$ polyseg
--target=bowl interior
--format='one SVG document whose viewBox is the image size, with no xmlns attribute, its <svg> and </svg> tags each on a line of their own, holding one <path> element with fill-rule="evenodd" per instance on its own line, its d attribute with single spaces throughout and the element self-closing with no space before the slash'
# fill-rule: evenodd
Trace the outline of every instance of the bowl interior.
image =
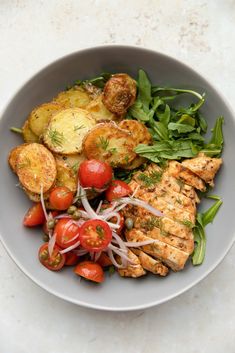
<svg viewBox="0 0 235 353">
<path fill-rule="evenodd" d="M 154 52 L 138 48 L 117 46 L 113 47 L 102 47 L 85 50 L 65 57 L 46 67 L 23 86 L 11 101 L 4 113 L 0 122 L 0 162 L 1 174 L 0 193 L 1 197 L 0 232 L 2 241 L 9 253 L 18 265 L 31 279 L 50 292 L 58 296 L 74 303 L 89 307 L 108 310 L 131 310 L 143 308 L 158 304 L 178 295 L 195 284 L 207 275 L 222 259 L 232 244 L 234 237 L 235 218 L 233 214 L 232 202 L 235 198 L 235 189 L 233 185 L 235 178 L 234 158 L 235 144 L 235 127 L 234 118 L 228 106 L 214 88 L 203 78 L 187 66 L 167 56 Z M 124 279 L 115 274 L 108 278 L 103 284 L 98 286 L 79 279 L 69 267 L 60 273 L 52 273 L 39 264 L 37 257 L 37 251 L 42 242 L 42 237 L 40 231 L 27 229 L 22 226 L 22 220 L 25 213 L 30 204 L 23 192 L 17 185 L 18 181 L 16 177 L 10 170 L 7 163 L 7 157 L 10 149 L 22 142 L 20 137 L 8 131 L 11 126 L 21 126 L 28 114 L 36 105 L 48 101 L 69 84 L 78 79 L 91 78 L 102 72 L 126 72 L 135 77 L 139 68 L 143 68 L 147 72 L 153 83 L 161 85 L 190 88 L 206 93 L 206 102 L 202 110 L 211 128 L 218 115 L 224 115 L 225 119 L 224 129 L 225 145 L 223 157 L 224 164 L 216 179 L 216 186 L 214 192 L 222 197 L 224 202 L 213 224 L 207 227 L 207 248 L 205 261 L 202 266 L 194 267 L 189 262 L 184 270 L 179 273 L 172 273 L 166 278 L 160 278 L 151 275 L 137 280 L 131 279 Z M 187 96 L 182 103 L 187 103 Z"/>
</svg>

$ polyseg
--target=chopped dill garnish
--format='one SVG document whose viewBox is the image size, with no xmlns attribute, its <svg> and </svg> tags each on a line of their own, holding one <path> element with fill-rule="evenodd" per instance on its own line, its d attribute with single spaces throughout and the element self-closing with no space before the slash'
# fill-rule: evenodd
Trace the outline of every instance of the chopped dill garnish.
<svg viewBox="0 0 235 353">
<path fill-rule="evenodd" d="M 63 144 L 65 140 L 63 133 L 59 132 L 56 130 L 49 129 L 48 131 L 48 135 L 50 139 L 52 144 L 55 146 L 60 146 L 60 148 Z"/>
<path fill-rule="evenodd" d="M 74 127 L 74 131 L 75 131 L 85 128 L 85 126 L 83 125 L 77 126 L 79 125 L 75 125 Z"/>
<path fill-rule="evenodd" d="M 148 175 L 144 173 L 140 173 L 138 177 L 138 180 L 142 181 L 146 187 L 148 187 L 152 186 L 161 181 L 162 176 L 162 172 L 152 171 L 148 174 Z"/>
<path fill-rule="evenodd" d="M 192 229 L 194 226 L 194 224 L 188 220 L 186 219 L 182 221 L 182 224 L 186 226 L 187 227 Z"/>
<path fill-rule="evenodd" d="M 143 228 L 148 231 L 150 231 L 154 229 L 155 227 L 159 228 L 160 224 L 160 220 L 159 219 L 155 217 L 151 217 L 144 221 L 140 224 L 142 228 Z"/>
<path fill-rule="evenodd" d="M 101 147 L 104 151 L 107 151 L 109 144 L 109 143 L 108 139 L 107 139 L 102 136 L 99 137 L 100 143 L 97 144 L 97 147 Z"/>
</svg>

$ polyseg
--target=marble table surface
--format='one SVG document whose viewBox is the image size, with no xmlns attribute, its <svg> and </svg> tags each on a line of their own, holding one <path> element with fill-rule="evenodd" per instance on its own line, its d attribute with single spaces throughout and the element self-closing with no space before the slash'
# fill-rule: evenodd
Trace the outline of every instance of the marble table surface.
<svg viewBox="0 0 235 353">
<path fill-rule="evenodd" d="M 210 79 L 215 86 L 222 90 L 232 105 L 235 99 L 235 0 L 229 0 L 95 0 L 49 0 L 0 0 L 0 111 L 23 82 L 43 66 L 64 55 L 82 48 L 104 44 L 130 44 L 154 49 L 173 56 L 184 61 Z M 143 311 L 127 313 L 111 313 L 89 310 L 65 302 L 49 294 L 37 286 L 18 269 L 6 252 L 0 244 L 0 353 L 111 353 L 163 353 L 208 353 L 235 352 L 235 250 L 234 246 L 219 267 L 197 286 L 173 300 L 160 306 Z"/>
</svg>

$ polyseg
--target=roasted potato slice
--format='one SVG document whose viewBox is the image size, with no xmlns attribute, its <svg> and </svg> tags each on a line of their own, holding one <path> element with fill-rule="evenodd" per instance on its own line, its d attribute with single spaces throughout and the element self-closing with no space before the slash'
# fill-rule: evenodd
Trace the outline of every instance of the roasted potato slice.
<svg viewBox="0 0 235 353">
<path fill-rule="evenodd" d="M 34 109 L 29 116 L 28 120 L 29 122 L 29 126 L 31 130 L 34 134 L 38 136 L 42 135 L 43 132 L 53 114 L 54 113 L 62 109 L 62 105 L 52 102 L 48 103 L 46 103 L 39 106 Z"/>
<path fill-rule="evenodd" d="M 57 172 L 56 169 L 56 163 L 54 158 L 51 152 L 47 148 L 40 144 L 36 143 L 30 143 L 21 150 L 18 156 L 16 163 L 16 172 L 19 178 L 20 182 L 24 188 L 33 193 L 40 194 L 42 188 L 44 193 L 48 191 L 53 185 L 55 181 Z"/>
<path fill-rule="evenodd" d="M 72 169 L 72 170 L 76 175 L 78 170 L 78 169 L 82 161 L 84 161 L 86 158 L 84 154 L 82 153 L 78 154 L 70 155 L 55 155 L 56 160 L 59 160 L 64 162 L 66 166 L 67 166 Z"/>
<path fill-rule="evenodd" d="M 30 121 L 26 120 L 22 128 L 22 132 L 23 138 L 26 143 L 29 143 L 38 142 L 39 140 L 38 136 L 34 134 L 30 128 L 29 123 L 29 122 Z"/>
<path fill-rule="evenodd" d="M 95 125 L 95 121 L 90 114 L 85 110 L 78 108 L 68 108 L 60 111 L 53 116 L 50 121 L 47 128 L 44 132 L 43 137 L 44 142 L 50 150 L 56 153 L 65 154 L 76 154 L 81 152 L 82 148 L 82 144 L 84 137 L 93 126 Z"/>
<path fill-rule="evenodd" d="M 136 83 L 130 76 L 126 74 L 121 73 L 114 75 L 109 79 L 105 85 L 104 89 L 103 102 L 107 109 L 113 113 L 119 115 L 125 114 L 127 110 L 134 102 L 136 98 Z"/>
<path fill-rule="evenodd" d="M 127 119 L 129 120 L 123 120 L 119 123 L 119 127 L 122 129 L 126 130 L 130 133 L 131 133 L 136 143 L 136 145 L 141 144 L 150 144 L 152 140 L 152 138 L 148 130 L 145 125 L 140 122 L 136 120 L 131 120 Z"/>
<path fill-rule="evenodd" d="M 16 173 L 16 167 L 17 159 L 19 154 L 22 150 L 27 144 L 22 144 L 20 145 L 19 145 L 13 148 L 10 152 L 8 158 L 8 162 L 13 172 Z"/>
<path fill-rule="evenodd" d="M 76 192 L 77 186 L 77 180 L 75 175 L 72 169 L 66 165 L 66 163 L 61 160 L 56 159 L 57 176 L 56 177 L 55 186 L 65 186 L 73 192 Z"/>
<path fill-rule="evenodd" d="M 118 119 L 117 115 L 114 114 L 109 111 L 105 106 L 102 100 L 102 95 L 99 95 L 98 97 L 93 100 L 87 105 L 86 110 L 90 112 L 93 117 L 96 121 L 97 122 L 101 122 L 107 120 L 116 120 Z"/>
<path fill-rule="evenodd" d="M 135 141 L 136 145 L 141 144 L 150 144 L 152 140 L 151 136 L 148 130 L 145 126 L 145 125 L 140 122 L 136 120 L 123 120 L 119 123 L 119 127 L 131 133 Z M 146 160 L 145 158 L 138 156 L 131 162 L 122 168 L 126 169 L 131 170 L 136 168 L 142 165 Z"/>
<path fill-rule="evenodd" d="M 58 95 L 54 100 L 56 102 L 62 105 L 66 108 L 74 107 L 75 108 L 85 108 L 89 103 L 91 99 L 90 98 L 89 94 L 83 89 L 77 86 L 74 87 L 66 91 L 63 91 L 60 93 Z"/>
<path fill-rule="evenodd" d="M 24 189 L 25 192 L 29 199 L 34 202 L 40 202 L 41 200 L 40 194 L 31 192 L 26 189 Z M 48 192 L 43 194 L 43 198 L 44 200 L 48 200 L 49 199 L 49 195 L 50 193 Z"/>
<path fill-rule="evenodd" d="M 110 122 L 111 123 L 100 123 L 89 132 L 85 138 L 83 144 L 84 152 L 85 156 L 89 159 L 98 159 L 106 162 L 115 167 L 126 165 L 134 159 L 136 155 L 134 151 L 135 143 L 133 137 L 128 132 L 121 129 L 114 123 Z"/>
</svg>

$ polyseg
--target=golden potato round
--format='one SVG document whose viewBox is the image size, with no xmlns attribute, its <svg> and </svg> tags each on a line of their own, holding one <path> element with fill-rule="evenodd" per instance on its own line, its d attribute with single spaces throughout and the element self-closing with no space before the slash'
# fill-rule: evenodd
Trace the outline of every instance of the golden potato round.
<svg viewBox="0 0 235 353">
<path fill-rule="evenodd" d="M 64 155 L 54 154 L 56 160 L 63 161 L 65 165 L 71 169 L 74 173 L 75 174 L 77 174 L 78 169 L 81 163 L 82 162 L 86 159 L 85 155 L 82 153 L 78 154 L 70 155 Z"/>
<path fill-rule="evenodd" d="M 54 102 L 49 102 L 51 103 L 45 103 L 35 108 L 30 114 L 28 119 L 29 123 L 29 126 L 32 132 L 37 136 L 43 135 L 42 134 L 48 123 L 53 114 L 63 108 L 62 107 L 61 105 Z"/>
<path fill-rule="evenodd" d="M 90 113 L 83 109 L 79 108 L 69 108 L 58 111 L 50 120 L 47 129 L 44 130 L 43 138 L 45 145 L 52 151 L 56 153 L 69 155 L 74 154 L 80 153 L 82 150 L 82 144 L 84 137 L 88 132 L 96 123 L 92 117 Z"/>
<path fill-rule="evenodd" d="M 39 202 L 41 201 L 41 197 L 40 194 L 31 192 L 28 190 L 24 188 L 24 191 L 30 200 L 34 202 Z M 48 200 L 49 198 L 50 192 L 46 192 L 48 193 L 43 193 L 43 198 L 44 200 Z"/>
<path fill-rule="evenodd" d="M 136 83 L 129 75 L 125 74 L 115 74 L 109 79 L 105 85 L 103 93 L 103 102 L 107 109 L 113 113 L 119 115 L 125 114 L 127 110 L 134 102 L 136 98 Z"/>
<path fill-rule="evenodd" d="M 75 193 L 77 188 L 77 179 L 75 174 L 71 168 L 66 165 L 66 163 L 61 160 L 57 159 L 56 160 L 57 175 L 56 177 L 55 186 L 64 186 L 71 190 L 71 191 Z"/>
<path fill-rule="evenodd" d="M 29 122 L 30 121 L 26 120 L 22 128 L 22 132 L 23 138 L 26 143 L 30 143 L 37 142 L 39 141 L 39 137 L 33 133 L 31 129 L 30 130 Z"/>
<path fill-rule="evenodd" d="M 47 148 L 40 144 L 36 143 L 30 143 L 22 149 L 18 156 L 16 163 L 16 172 L 23 187 L 33 193 L 40 194 L 42 188 L 44 193 L 48 191 L 53 185 L 55 181 L 57 172 L 55 159 L 51 152 Z"/>
<path fill-rule="evenodd" d="M 89 159 L 98 159 L 106 162 L 110 164 L 111 166 L 116 167 L 129 164 L 136 156 L 134 149 L 136 145 L 134 140 L 131 134 L 126 131 L 121 129 L 114 123 L 110 122 L 111 123 L 101 123 L 95 126 L 87 135 L 84 139 L 83 144 L 83 149 L 85 156 Z"/>
<path fill-rule="evenodd" d="M 151 135 L 148 130 L 144 124 L 136 120 L 123 120 L 119 123 L 119 127 L 122 129 L 126 130 L 132 134 L 133 138 L 136 143 L 136 147 L 139 144 L 147 144 L 147 145 L 151 143 L 152 139 Z"/>
<path fill-rule="evenodd" d="M 111 120 L 117 120 L 118 116 L 114 114 L 109 111 L 104 104 L 102 100 L 102 95 L 99 95 L 94 99 L 87 105 L 86 110 L 91 113 L 92 117 L 97 121 L 95 122 L 101 122 L 106 120 L 110 121 Z"/>
<path fill-rule="evenodd" d="M 91 99 L 90 98 L 89 94 L 83 89 L 77 86 L 76 86 L 68 90 L 60 92 L 57 97 L 54 98 L 54 101 L 62 105 L 66 108 L 85 108 L 89 103 Z"/>
<path fill-rule="evenodd" d="M 17 159 L 19 154 L 22 150 L 27 144 L 27 143 L 23 144 L 22 144 L 15 147 L 10 151 L 8 158 L 8 162 L 13 172 L 16 173 L 16 171 Z"/>
</svg>

